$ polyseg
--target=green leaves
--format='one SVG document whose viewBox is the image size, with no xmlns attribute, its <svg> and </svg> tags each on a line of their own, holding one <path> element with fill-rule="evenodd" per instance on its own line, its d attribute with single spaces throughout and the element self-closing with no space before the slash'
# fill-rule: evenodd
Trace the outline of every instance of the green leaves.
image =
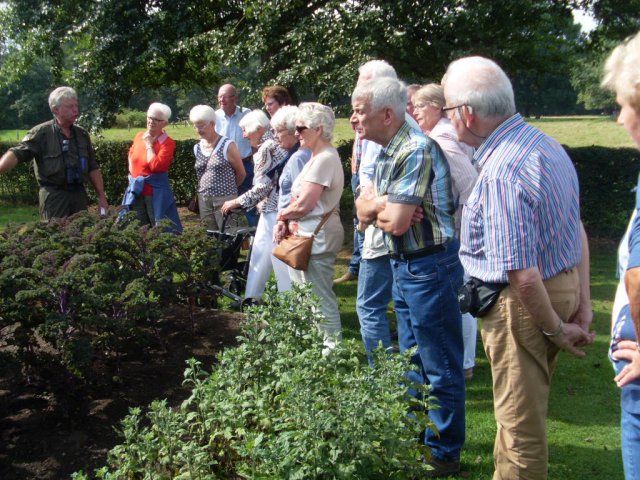
<svg viewBox="0 0 640 480">
<path fill-rule="evenodd" d="M 251 307 L 244 323 L 239 347 L 224 350 L 211 374 L 207 374 L 197 360 L 188 361 L 184 383 L 192 388 L 191 394 L 176 411 L 161 403 L 152 403 L 149 413 L 132 415 L 123 421 L 124 442 L 110 453 L 109 466 L 100 470 L 100 478 L 162 478 L 170 472 L 173 478 L 319 478 L 368 479 L 411 478 L 424 472 L 423 459 L 429 456 L 428 449 L 417 441 L 418 435 L 430 423 L 425 413 L 427 404 L 408 395 L 408 387 L 417 388 L 425 398 L 428 394 L 424 386 L 408 385 L 405 374 L 410 367 L 409 355 L 389 355 L 381 350 L 376 353 L 377 368 L 371 370 L 363 359 L 360 342 L 344 341 L 327 356 L 322 356 L 323 340 L 316 326 L 319 319 L 317 302 L 308 286 L 294 285 L 293 291 L 278 295 L 274 284 L 269 284 L 263 305 Z"/>
</svg>

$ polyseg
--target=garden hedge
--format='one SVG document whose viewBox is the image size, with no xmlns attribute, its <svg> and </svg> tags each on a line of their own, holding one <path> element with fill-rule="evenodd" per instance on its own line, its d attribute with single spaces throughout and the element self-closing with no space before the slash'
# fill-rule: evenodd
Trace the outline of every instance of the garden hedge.
<svg viewBox="0 0 640 480">
<path fill-rule="evenodd" d="M 630 148 L 610 148 L 593 146 L 576 148 L 565 147 L 576 167 L 580 182 L 583 221 L 590 235 L 619 239 L 624 230 L 635 199 L 633 191 L 640 168 L 640 152 Z M 98 161 L 102 169 L 107 197 L 111 203 L 119 203 L 126 186 L 127 166 L 127 154 L 130 142 L 99 140 L 95 142 Z M 186 204 L 195 191 L 196 179 L 193 167 L 193 140 L 177 141 L 175 160 L 170 171 L 170 178 L 178 204 Z M 37 186 L 29 165 L 20 165 L 8 174 L 0 175 L 0 201 L 16 203 L 37 203 Z M 345 192 L 349 192 L 350 160 L 353 141 L 339 143 L 338 148 L 345 173 Z M 347 216 L 351 206 L 350 195 L 344 195 L 342 212 Z M 16 142 L 0 142 L 0 153 L 5 151 Z"/>
</svg>

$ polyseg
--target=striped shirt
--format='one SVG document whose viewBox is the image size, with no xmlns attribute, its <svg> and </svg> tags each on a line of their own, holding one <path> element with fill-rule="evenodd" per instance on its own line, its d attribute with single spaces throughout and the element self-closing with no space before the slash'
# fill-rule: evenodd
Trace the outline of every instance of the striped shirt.
<svg viewBox="0 0 640 480">
<path fill-rule="evenodd" d="M 475 154 L 481 173 L 463 210 L 460 257 L 467 274 L 485 281 L 507 283 L 507 271 L 538 267 L 544 280 L 578 264 L 581 256 L 579 189 L 576 171 L 564 149 L 554 140 L 523 121 L 520 115 L 516 114 L 501 124 L 483 143 Z"/>
<path fill-rule="evenodd" d="M 443 244 L 449 239 L 455 236 L 454 218 L 455 206 L 453 199 L 449 166 L 438 144 L 418 130 L 412 128 L 405 122 L 386 147 L 381 150 L 375 169 L 375 182 L 378 195 L 388 195 L 388 202 L 415 205 L 421 205 L 424 211 L 424 218 L 420 223 L 413 225 L 401 236 L 395 236 L 385 233 L 385 239 L 390 253 L 407 253 L 416 252 L 431 246 Z"/>
</svg>

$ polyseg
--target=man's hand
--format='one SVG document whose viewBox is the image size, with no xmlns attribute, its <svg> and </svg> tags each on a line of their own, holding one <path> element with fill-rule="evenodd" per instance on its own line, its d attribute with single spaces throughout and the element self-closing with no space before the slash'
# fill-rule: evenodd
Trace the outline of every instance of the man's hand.
<svg viewBox="0 0 640 480">
<path fill-rule="evenodd" d="M 104 216 L 108 213 L 109 205 L 105 195 L 103 195 L 98 198 L 99 214 L 100 216 Z"/>
<path fill-rule="evenodd" d="M 562 333 L 556 336 L 546 336 L 549 340 L 560 348 L 569 352 L 577 357 L 583 357 L 587 354 L 578 348 L 578 347 L 592 344 L 595 338 L 595 332 L 587 332 L 575 323 L 564 323 L 562 326 Z"/>
<path fill-rule="evenodd" d="M 617 360 L 625 360 L 631 362 L 625 366 L 619 374 L 614 377 L 614 380 L 618 387 L 622 387 L 640 378 L 640 352 L 635 341 L 627 340 L 622 340 L 617 345 L 618 349 L 612 353 L 613 358 Z"/>
<path fill-rule="evenodd" d="M 411 225 L 414 225 L 420 223 L 424 217 L 424 211 L 421 205 L 416 206 L 416 207 L 411 220 Z"/>
<path fill-rule="evenodd" d="M 593 312 L 589 306 L 585 306 L 580 304 L 576 312 L 567 322 L 580 326 L 585 332 L 589 332 L 589 329 L 592 323 L 593 317 Z M 583 346 L 581 343 L 576 346 Z"/>
</svg>

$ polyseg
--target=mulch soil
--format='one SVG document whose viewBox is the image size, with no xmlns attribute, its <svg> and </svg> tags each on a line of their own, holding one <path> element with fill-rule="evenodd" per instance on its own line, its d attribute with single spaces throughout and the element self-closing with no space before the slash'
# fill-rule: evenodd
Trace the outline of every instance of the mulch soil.
<svg viewBox="0 0 640 480">
<path fill-rule="evenodd" d="M 195 329 L 185 310 L 175 308 L 164 317 L 160 324 L 160 334 L 150 330 L 148 340 L 144 345 L 132 344 L 118 360 L 110 359 L 95 366 L 97 374 L 89 384 L 80 386 L 77 382 L 66 385 L 51 385 L 45 378 L 28 382 L 16 375 L 0 375 L 0 479 L 62 479 L 81 469 L 90 474 L 96 468 L 105 465 L 107 452 L 123 440 L 116 430 L 129 409 L 136 406 L 145 407 L 154 399 L 166 398 L 171 406 L 178 406 L 188 395 L 188 391 L 181 386 L 187 358 L 198 358 L 208 371 L 215 360 L 215 355 L 225 347 L 235 344 L 243 314 L 216 310 L 199 310 L 196 314 Z M 57 388 L 58 393 L 49 393 Z"/>
</svg>

